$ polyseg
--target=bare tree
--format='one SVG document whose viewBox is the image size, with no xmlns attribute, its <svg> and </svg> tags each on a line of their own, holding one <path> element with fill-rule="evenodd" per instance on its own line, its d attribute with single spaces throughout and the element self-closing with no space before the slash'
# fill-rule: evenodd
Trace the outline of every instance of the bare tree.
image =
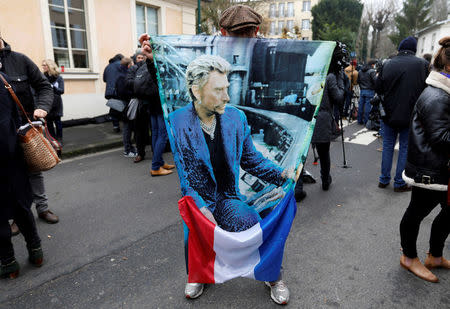
<svg viewBox="0 0 450 309">
<path fill-rule="evenodd" d="M 396 11 L 396 0 L 370 0 L 366 5 L 366 17 L 371 29 L 371 40 L 370 57 L 373 58 L 379 57 L 380 51 L 380 43 L 382 36 L 383 31 L 392 19 Z"/>
<path fill-rule="evenodd" d="M 431 13 L 433 22 L 437 22 L 439 21 L 446 20 L 450 9 L 448 6 L 449 1 L 447 0 L 433 0 L 433 2 L 431 8 Z"/>
</svg>

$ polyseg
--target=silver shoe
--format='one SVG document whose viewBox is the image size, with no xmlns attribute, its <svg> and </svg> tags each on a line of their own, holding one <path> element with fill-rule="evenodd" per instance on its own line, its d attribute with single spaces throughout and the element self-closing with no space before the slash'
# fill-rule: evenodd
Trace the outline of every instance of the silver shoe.
<svg viewBox="0 0 450 309">
<path fill-rule="evenodd" d="M 271 297 L 274 302 L 281 305 L 285 305 L 288 303 L 290 294 L 289 290 L 286 284 L 282 280 L 278 280 L 276 281 L 271 283 L 266 281 L 265 283 L 271 290 Z"/>
<path fill-rule="evenodd" d="M 204 284 L 200 283 L 187 283 L 185 287 L 185 297 L 190 299 L 194 299 L 200 296 L 203 292 Z"/>
</svg>

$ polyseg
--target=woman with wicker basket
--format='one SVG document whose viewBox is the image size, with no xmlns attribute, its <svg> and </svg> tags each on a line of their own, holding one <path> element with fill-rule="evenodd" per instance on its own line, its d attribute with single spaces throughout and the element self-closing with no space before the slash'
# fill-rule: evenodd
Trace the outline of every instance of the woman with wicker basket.
<svg viewBox="0 0 450 309">
<path fill-rule="evenodd" d="M 12 235 L 8 219 L 14 219 L 25 239 L 29 255 L 29 262 L 38 267 L 42 265 L 43 261 L 43 254 L 41 246 L 41 241 L 37 232 L 34 217 L 30 208 L 33 200 L 27 167 L 25 163 L 22 150 L 18 143 L 17 130 L 20 125 L 20 120 L 18 110 L 16 105 L 7 89 L 4 86 L 0 88 L 0 133 L 0 172 L 0 203 L 0 259 L 1 263 L 0 272 L 0 277 L 5 278 L 16 278 L 19 273 L 19 265 L 15 258 L 11 237 Z M 6 80 L 6 75 L 0 73 Z"/>
</svg>

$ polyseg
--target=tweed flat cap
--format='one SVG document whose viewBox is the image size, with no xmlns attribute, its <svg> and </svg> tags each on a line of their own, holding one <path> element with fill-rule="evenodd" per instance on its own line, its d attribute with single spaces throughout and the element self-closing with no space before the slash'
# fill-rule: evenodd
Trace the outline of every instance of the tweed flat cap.
<svg viewBox="0 0 450 309">
<path fill-rule="evenodd" d="M 223 11 L 220 18 L 219 25 L 223 28 L 229 31 L 235 31 L 244 28 L 254 26 L 259 26 L 262 21 L 262 16 L 254 10 L 248 6 L 244 5 L 236 5 L 230 7 Z"/>
</svg>

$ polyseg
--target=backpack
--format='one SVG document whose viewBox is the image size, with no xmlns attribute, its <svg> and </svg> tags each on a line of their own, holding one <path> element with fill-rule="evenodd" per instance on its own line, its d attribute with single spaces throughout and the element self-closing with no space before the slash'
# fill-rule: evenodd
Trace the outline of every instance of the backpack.
<svg viewBox="0 0 450 309">
<path fill-rule="evenodd" d="M 135 78 L 133 84 L 133 90 L 134 94 L 137 98 L 148 99 L 152 98 L 153 96 L 157 95 L 157 87 L 152 77 L 147 68 L 146 64 L 140 66 L 136 72 Z"/>
</svg>

